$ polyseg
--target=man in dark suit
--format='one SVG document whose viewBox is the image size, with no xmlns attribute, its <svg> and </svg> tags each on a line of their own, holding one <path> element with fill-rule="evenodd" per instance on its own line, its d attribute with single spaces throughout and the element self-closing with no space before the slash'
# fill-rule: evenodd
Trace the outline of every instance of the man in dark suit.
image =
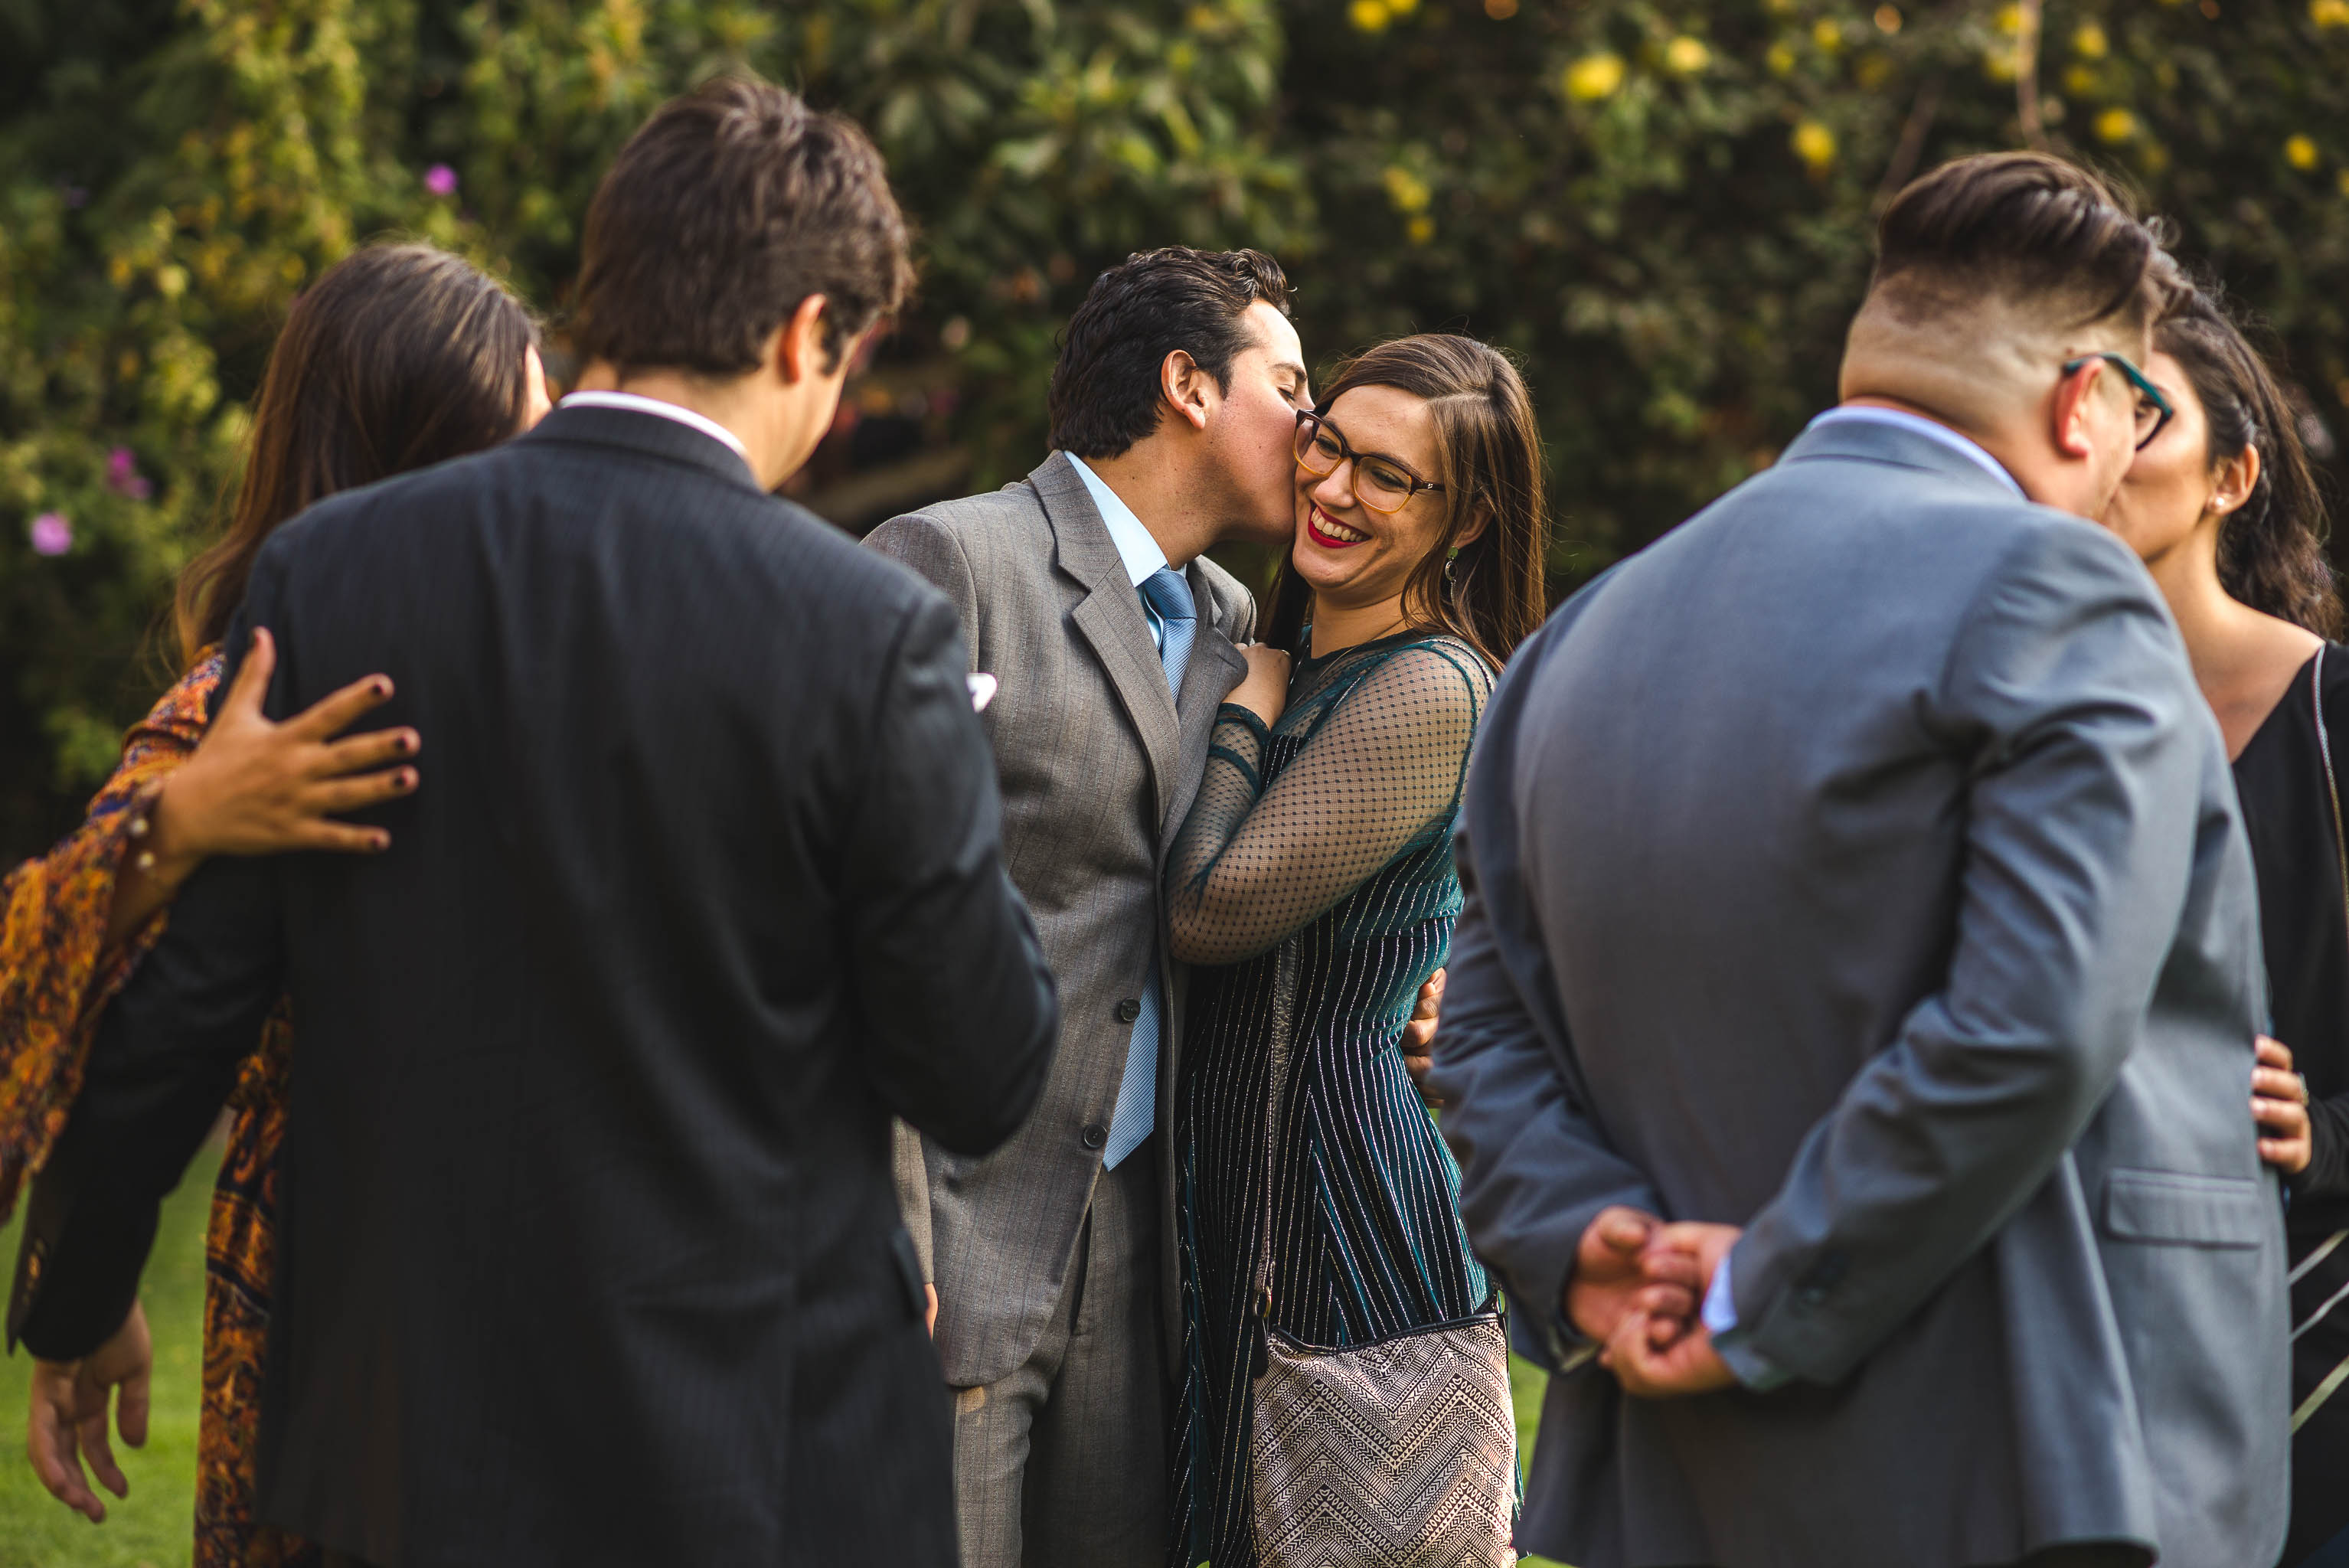
<svg viewBox="0 0 2349 1568">
<path fill-rule="evenodd" d="M 2137 367 L 2178 285 L 2155 238 L 2092 174 L 2041 154 L 2000 154 L 1947 165 L 1906 190 L 1883 216 L 1879 264 L 1842 364 L 1843 397 L 1763 473 L 1580 593 L 1514 657 L 1478 738 L 1457 850 L 1466 894 L 1436 1068 L 1471 1233 L 1555 1362 L 1519 1545 L 1592 1568 L 1974 1568 L 1993 1563 L 2236 1568 L 2274 1561 L 2286 1522 L 2287 1319 L 2279 1200 L 2249 1111 L 2254 1036 L 2266 1010 L 2254 878 L 2221 740 L 2162 598 L 2137 557 L 2093 521 L 2167 410 Z M 1676 1322 L 1636 1257 L 1657 1217 L 1675 1222 L 1648 1250 L 1693 1267 Z"/>
<path fill-rule="evenodd" d="M 993 760 L 971 708 L 957 619 L 941 594 L 770 493 L 830 425 L 855 339 L 905 292 L 906 236 L 876 153 L 857 129 L 766 85 L 721 80 L 665 108 L 621 152 L 590 210 L 578 305 L 588 389 L 506 448 L 329 500 L 285 527 L 260 555 L 232 647 L 265 624 L 280 650 L 270 709 L 290 713 L 358 673 L 388 672 L 398 717 L 427 738 L 423 789 L 381 812 L 393 843 L 379 860 L 215 861 L 185 887 L 165 938 L 103 1021 L 81 1103 L 32 1202 L 16 1327 L 63 1398 L 49 1435 L 104 1414 L 108 1389 L 139 1373 L 134 1292 L 157 1214 L 281 995 L 290 995 L 297 1043 L 257 1480 L 265 1520 L 368 1564 L 954 1563 L 947 1400 L 922 1323 L 921 1280 L 889 1183 L 889 1116 L 965 1154 L 984 1154 L 1019 1128 L 1044 1079 L 1057 1010 L 1031 925 L 1002 868 Z"/>
</svg>

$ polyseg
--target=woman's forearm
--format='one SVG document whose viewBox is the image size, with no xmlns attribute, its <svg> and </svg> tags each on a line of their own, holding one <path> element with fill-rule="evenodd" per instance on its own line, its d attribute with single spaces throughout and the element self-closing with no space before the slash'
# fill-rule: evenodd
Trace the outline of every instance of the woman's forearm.
<svg viewBox="0 0 2349 1568">
<path fill-rule="evenodd" d="M 105 951 L 115 952 L 175 896 L 178 890 L 202 862 L 202 856 L 187 852 L 178 845 L 165 800 L 170 780 L 165 779 L 126 809 L 134 814 L 129 821 L 115 879 L 104 944 Z"/>
</svg>

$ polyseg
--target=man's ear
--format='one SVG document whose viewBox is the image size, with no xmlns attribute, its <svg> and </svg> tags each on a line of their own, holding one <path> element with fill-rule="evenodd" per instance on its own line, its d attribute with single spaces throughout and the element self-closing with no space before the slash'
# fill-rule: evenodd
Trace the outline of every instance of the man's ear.
<svg viewBox="0 0 2349 1568">
<path fill-rule="evenodd" d="M 792 314 L 771 336 L 764 357 L 767 363 L 784 384 L 796 384 L 809 376 L 829 377 L 836 370 L 839 357 L 826 344 L 828 301 L 821 293 L 805 296 Z"/>
<path fill-rule="evenodd" d="M 2089 429 L 2094 396 L 2100 378 L 2108 369 L 2106 360 L 2089 357 L 2076 371 L 2061 378 L 2054 388 L 2052 405 L 2053 437 L 2057 450 L 2069 459 L 2085 460 L 2095 456 L 2095 445 Z"/>
<path fill-rule="evenodd" d="M 1161 366 L 1161 397 L 1172 407 L 1176 417 L 1195 428 L 1202 431 L 1222 399 L 1222 391 L 1212 376 L 1206 372 L 1185 350 L 1169 352 Z"/>
</svg>

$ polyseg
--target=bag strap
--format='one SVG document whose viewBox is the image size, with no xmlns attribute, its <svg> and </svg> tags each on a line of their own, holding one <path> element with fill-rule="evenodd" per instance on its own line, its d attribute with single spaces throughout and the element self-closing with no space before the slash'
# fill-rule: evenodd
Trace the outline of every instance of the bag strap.
<svg viewBox="0 0 2349 1568">
<path fill-rule="evenodd" d="M 1290 937 L 1276 950 L 1264 1133 L 1265 1203 L 1252 1295 L 1260 1322 L 1260 1333 L 1268 1331 L 1272 1309 L 1275 1263 L 1273 1243 L 1279 1131 L 1293 1034 L 1298 960 L 1296 937 Z M 1257 1354 L 1263 1355 L 1263 1343 L 1260 1336 Z"/>
<path fill-rule="evenodd" d="M 2341 794 L 2323 707 L 2323 688 L 2325 645 L 2321 642 L 2313 659 L 2312 689 L 2312 709 L 2320 753 L 2328 788 L 2328 796 L 2334 830 L 2334 841 L 2345 923 L 2349 923 L 2349 835 L 2344 835 Z"/>
</svg>

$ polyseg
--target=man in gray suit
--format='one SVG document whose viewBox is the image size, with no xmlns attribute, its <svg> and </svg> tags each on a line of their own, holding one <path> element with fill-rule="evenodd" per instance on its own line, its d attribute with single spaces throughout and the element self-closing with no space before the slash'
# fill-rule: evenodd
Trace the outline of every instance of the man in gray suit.
<svg viewBox="0 0 2349 1568">
<path fill-rule="evenodd" d="M 1233 538 L 1286 546 L 1291 535 L 1294 414 L 1309 403 L 1308 377 L 1278 265 L 1262 253 L 1167 249 L 1139 254 L 1100 278 L 1070 324 L 1050 393 L 1054 452 L 1022 482 L 889 521 L 866 541 L 943 588 L 960 612 L 975 674 L 996 683 L 982 717 L 997 753 L 1004 805 L 1006 857 L 1061 987 L 1063 1025 L 1045 1091 L 1025 1129 L 993 1156 L 973 1160 L 900 1137 L 900 1198 L 936 1283 L 936 1345 L 956 1398 L 956 1481 L 965 1567 L 1157 1565 L 1166 1544 L 1164 1289 L 1172 1284 L 1170 1192 L 1149 1135 L 1177 1067 L 1181 994 L 1166 949 L 1159 884 L 1164 857 L 1200 782 L 1216 708 L 1246 671 L 1235 645 L 1253 637 L 1256 607 L 1248 591 L 1203 553 Z"/>
<path fill-rule="evenodd" d="M 1842 397 L 1777 463 L 1578 595 L 1514 659 L 1479 739 L 1458 846 L 1467 892 L 1435 1068 L 1472 1233 L 1544 1335 L 1554 1367 L 1520 1545 L 1588 1567 L 1938 1568 L 2015 1562 L 2247 1568 L 2272 1561 L 2286 1521 L 2285 1312 L 2278 1197 L 2255 1152 L 2247 1096 L 2264 999 L 2251 871 L 2220 742 L 2161 600 L 2136 558 L 2092 522 L 2165 409 L 2135 368 L 2178 285 L 2155 238 L 2090 175 L 2052 158 L 2014 153 L 1959 161 L 1912 184 L 1884 214 L 1877 273 L 1847 345 Z"/>
</svg>

